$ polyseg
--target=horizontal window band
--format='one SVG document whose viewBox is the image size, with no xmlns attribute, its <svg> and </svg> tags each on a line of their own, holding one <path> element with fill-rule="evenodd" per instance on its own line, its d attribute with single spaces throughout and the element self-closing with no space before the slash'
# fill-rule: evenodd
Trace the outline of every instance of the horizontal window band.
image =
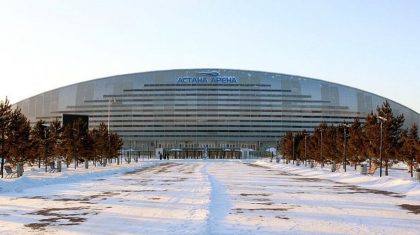
<svg viewBox="0 0 420 235">
<path fill-rule="evenodd" d="M 134 94 L 112 95 L 103 95 L 104 98 L 126 97 L 190 97 L 215 96 L 220 97 L 224 96 L 231 97 L 242 97 L 240 96 L 249 97 L 287 97 L 306 98 L 310 98 L 313 96 L 309 95 L 286 95 L 282 94 L 278 95 L 272 94 L 256 94 L 252 95 L 248 94 L 237 94 L 227 93 L 223 94 L 219 93 L 215 94 L 191 93 L 192 94 L 187 93 L 179 94 L 180 93 L 173 94 L 175 93 L 169 94 L 171 93 L 167 94 Z"/>
<path fill-rule="evenodd" d="M 161 125 L 111 125 L 111 127 L 116 128 L 178 128 L 176 127 L 183 128 L 309 128 L 318 127 L 316 126 L 300 126 L 280 125 L 228 125 L 204 125 L 206 124 L 200 125 L 177 125 L 163 124 Z"/>
<path fill-rule="evenodd" d="M 273 107 L 275 108 L 280 106 L 280 107 L 283 105 L 272 104 L 267 105 L 265 104 L 192 104 L 188 103 L 180 104 L 173 103 L 169 104 L 137 104 L 117 105 L 111 105 L 111 107 L 151 107 L 155 108 L 160 107 L 168 108 L 173 107 L 189 107 L 193 106 L 202 107 L 251 107 L 257 108 L 266 107 L 272 108 Z M 97 107 L 93 105 L 85 105 L 83 106 L 67 106 L 67 108 L 76 108 L 83 107 L 88 108 Z M 101 107 L 108 107 L 108 105 L 104 105 Z M 287 106 L 287 104 L 285 105 L 282 106 Z M 325 106 L 328 107 L 330 106 Z"/>
<path fill-rule="evenodd" d="M 231 138 L 237 140 L 235 139 L 246 138 L 258 138 L 258 140 L 272 138 L 280 138 L 284 135 L 248 135 L 234 136 L 228 135 L 230 136 L 222 135 L 120 135 L 121 137 L 126 138 Z M 278 132 L 281 133 L 287 133 L 285 132 Z M 308 132 L 306 133 L 310 133 L 312 132 Z"/>
<path fill-rule="evenodd" d="M 178 115 L 174 112 L 183 113 L 193 113 L 201 114 L 210 112 L 214 115 L 225 115 L 225 113 L 236 113 L 241 112 L 241 113 L 245 112 L 252 113 L 307 113 L 332 114 L 336 114 L 365 115 L 365 112 L 336 111 L 330 111 L 312 110 L 314 111 L 306 110 L 233 110 L 227 111 L 220 110 L 204 111 L 202 110 L 198 111 L 194 110 L 182 111 L 178 111 L 156 110 L 152 111 L 138 110 L 113 110 L 110 112 L 114 115 L 118 113 L 152 113 L 148 115 L 154 115 L 154 113 L 158 113 L 167 112 L 161 115 L 173 116 L 171 115 Z M 52 112 L 55 113 L 63 113 L 61 114 L 70 113 L 90 113 L 94 114 L 99 113 L 108 113 L 108 110 L 77 110 L 73 111 L 64 111 Z M 195 114 L 190 115 L 195 116 Z"/>
<path fill-rule="evenodd" d="M 126 99 L 122 100 L 115 100 L 115 102 L 145 102 L 149 103 L 166 102 L 251 102 L 255 103 L 260 102 L 277 102 L 275 103 L 281 102 L 290 103 L 288 102 L 299 103 L 331 103 L 331 101 L 317 100 L 287 100 L 275 99 L 271 100 L 257 99 L 254 100 L 250 99 Z M 110 101 L 108 100 L 86 100 L 83 102 L 88 103 L 107 103 Z M 190 104 L 188 105 L 192 105 L 194 104 Z"/>
<path fill-rule="evenodd" d="M 267 123 L 267 125 L 271 124 L 272 123 L 308 123 L 306 124 L 314 123 L 319 124 L 321 120 L 316 120 L 312 121 L 308 120 L 301 121 L 293 120 L 208 120 L 206 121 L 198 120 L 147 120 L 111 120 L 111 123 L 152 123 L 150 124 L 157 123 L 177 123 L 181 122 L 182 123 L 187 123 L 184 125 L 190 125 L 190 123 L 205 123 L 203 122 L 210 123 Z M 90 123 L 99 123 L 106 122 L 105 120 L 89 120 Z M 344 122 L 341 120 L 339 121 L 328 121 L 328 123 L 332 123 L 341 124 Z M 364 118 L 359 120 L 363 123 Z M 352 121 L 347 123 L 352 124 Z M 346 119 L 349 120 L 353 120 L 351 119 Z"/>
<path fill-rule="evenodd" d="M 178 133 L 182 133 L 186 132 L 191 133 L 257 133 L 255 134 L 264 133 L 279 133 L 280 130 L 213 130 L 215 129 L 209 130 L 119 130 L 111 129 L 111 131 L 121 133 L 119 134 L 135 132 L 138 133 L 174 133 L 172 132 Z M 294 128 L 299 129 L 302 127 L 287 127 L 290 128 Z M 285 129 L 284 132 L 288 131 L 290 129 Z M 313 130 L 314 128 L 313 126 L 312 128 L 307 130 Z"/>
<path fill-rule="evenodd" d="M 186 115 L 180 115 L 182 114 L 176 115 L 165 115 L 161 114 L 151 115 L 130 115 L 126 114 L 128 115 L 108 115 L 112 118 L 117 117 L 125 117 L 129 118 L 142 117 L 146 117 L 150 118 L 151 117 L 160 117 L 158 118 L 167 117 L 179 117 L 186 118 L 207 117 L 226 117 L 247 118 L 314 118 L 318 119 L 323 118 L 329 118 L 346 119 L 350 118 L 353 119 L 354 117 L 331 116 L 304 116 L 282 115 L 238 115 L 234 114 L 228 115 L 218 115 L 208 114 Z M 99 117 L 107 117 L 109 116 L 107 115 L 90 115 L 88 116 L 92 118 Z"/>
<path fill-rule="evenodd" d="M 43 119 L 41 120 L 48 119 L 59 119 L 59 120 L 63 117 L 61 116 L 48 116 L 50 117 L 46 116 L 44 117 L 36 117 L 36 119 Z"/>
<path fill-rule="evenodd" d="M 251 116 L 244 116 L 248 118 L 243 120 L 244 117 L 241 116 L 242 119 L 238 119 L 233 120 L 227 119 L 192 119 L 197 116 L 187 117 L 191 119 L 161 119 L 153 120 L 154 119 L 147 120 L 137 119 L 133 119 L 132 120 L 133 116 L 124 116 L 132 119 L 123 120 L 125 119 L 116 120 L 114 119 L 120 117 L 121 119 L 122 115 L 110 115 L 111 119 L 111 122 L 147 122 L 145 121 L 154 122 L 307 122 L 307 120 L 302 121 L 300 120 L 290 120 L 290 118 L 315 119 L 314 121 L 320 123 L 318 122 L 323 121 L 318 119 L 337 119 L 344 120 L 342 119 L 351 120 L 358 118 L 361 120 L 365 120 L 365 117 L 351 116 L 344 117 L 342 116 L 289 116 L 291 115 L 278 116 L 278 118 L 285 118 L 285 120 L 272 119 L 264 120 L 252 120 L 248 119 Z M 89 115 L 89 117 L 94 119 L 97 118 L 104 118 L 104 120 L 109 117 L 106 115 Z M 134 117 L 155 117 L 151 115 L 147 115 L 142 116 L 135 115 Z M 36 119 L 51 119 L 48 117 L 41 117 L 43 118 L 36 117 Z M 158 116 L 161 117 L 174 117 L 172 116 Z M 90 119 L 90 122 L 95 122 L 95 120 Z M 187 118 L 185 115 L 179 117 Z M 203 116 L 204 117 L 208 117 L 211 115 Z M 212 116 L 215 117 L 220 117 L 218 116 Z M 97 120 L 98 121 L 102 120 Z"/>
<path fill-rule="evenodd" d="M 328 109 L 349 109 L 349 106 L 340 106 L 318 105 L 296 105 L 290 104 L 274 105 L 242 105 L 219 105 L 222 107 L 230 107 L 228 108 L 221 108 L 215 109 L 203 108 L 176 108 L 176 109 L 166 106 L 173 106 L 171 105 L 161 105 L 166 109 L 148 109 L 140 108 L 136 110 L 146 112 L 163 112 L 165 111 L 172 112 L 180 111 L 178 112 L 199 111 L 209 112 L 214 111 L 232 111 L 237 112 L 242 110 L 249 111 L 265 111 L 269 112 L 271 111 L 275 112 L 280 111 L 290 110 L 299 112 L 299 110 L 306 109 L 324 109 L 321 111 L 328 111 Z M 108 112 L 108 104 L 102 105 L 87 105 L 67 106 L 66 108 L 79 109 L 88 108 L 91 112 L 93 108 L 107 108 L 103 110 Z M 111 105 L 111 111 L 118 110 L 123 110 L 121 108 L 130 108 L 126 109 L 130 112 L 134 110 L 133 108 L 140 107 L 145 107 L 142 105 L 138 105 L 135 104 L 131 105 Z M 244 107 L 251 107 L 247 109 L 238 109 L 235 107 Z M 265 107 L 276 108 L 276 109 L 261 109 L 261 107 Z M 206 105 L 199 105 L 199 107 L 202 107 Z M 188 107 L 190 106 L 182 105 L 184 107 Z M 260 108 L 255 110 L 255 107 Z M 282 107 L 284 109 L 277 109 Z M 162 107 L 160 106 L 154 106 L 157 107 Z M 67 112 L 65 111 L 59 111 L 62 112 Z"/>
<path fill-rule="evenodd" d="M 265 111 L 270 112 L 270 110 L 275 111 L 280 110 L 282 111 L 294 108 L 297 109 L 323 109 L 324 111 L 327 109 L 349 109 L 349 106 L 342 106 L 320 105 L 306 105 L 288 104 L 274 105 L 276 106 L 270 105 L 262 105 L 259 104 L 255 105 L 248 105 L 245 107 L 253 107 L 255 111 L 261 110 L 261 107 L 266 107 L 275 108 L 277 109 L 262 109 Z M 239 111 L 244 110 L 249 111 L 253 111 L 253 109 L 235 109 L 239 105 L 234 105 L 236 107 L 232 107 L 233 105 L 229 105 L 228 108 L 219 108 L 215 109 L 203 108 L 194 108 L 190 109 L 184 108 L 174 108 L 166 107 L 167 105 L 162 105 L 166 108 L 164 110 L 160 109 L 138 109 L 139 111 L 148 112 L 155 112 L 153 111 L 161 112 L 166 110 L 169 111 L 179 111 L 183 112 L 194 111 L 227 111 L 225 110 L 232 111 Z M 120 104 L 111 104 L 111 110 L 122 110 L 120 108 L 130 108 L 126 110 L 129 110 L 130 112 L 136 107 L 144 107 L 143 105 L 133 104 L 122 105 Z M 91 111 L 92 108 L 106 108 L 105 111 L 108 112 L 108 104 L 103 104 L 99 105 L 95 104 L 93 105 L 87 105 L 67 106 L 67 108 L 79 108 L 77 109 L 87 108 Z M 225 107 L 228 105 L 219 105 Z M 255 109 L 256 106 L 260 109 Z M 298 110 L 292 110 L 295 111 L 300 111 Z M 199 106 L 202 107 L 202 105 Z"/>
<path fill-rule="evenodd" d="M 160 86 L 167 87 L 191 87 L 200 86 L 204 87 L 204 86 L 208 87 L 212 86 L 221 87 L 229 86 L 230 87 L 271 87 L 271 85 L 269 84 L 218 84 L 220 83 L 214 84 L 199 83 L 187 84 L 178 83 L 176 84 L 144 84 L 144 87 L 162 87 Z"/>
<path fill-rule="evenodd" d="M 187 91 L 201 91 L 199 92 L 208 91 L 227 91 L 234 92 L 232 91 L 243 92 L 291 92 L 291 90 L 273 89 L 238 89 L 232 88 L 230 89 L 226 87 L 223 87 L 219 88 L 172 88 L 152 89 L 124 89 L 123 92 L 159 92 L 164 91 L 162 92 L 167 92 L 174 91 L 172 92 Z"/>
</svg>

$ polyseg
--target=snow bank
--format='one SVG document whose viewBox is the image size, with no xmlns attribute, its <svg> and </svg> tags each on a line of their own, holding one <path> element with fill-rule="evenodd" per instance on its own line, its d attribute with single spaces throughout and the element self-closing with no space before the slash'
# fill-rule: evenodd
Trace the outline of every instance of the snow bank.
<svg viewBox="0 0 420 235">
<path fill-rule="evenodd" d="M 389 169 L 389 176 L 378 177 L 379 168 L 374 176 L 362 175 L 360 174 L 359 169 L 355 170 L 348 166 L 346 173 L 341 167 L 340 172 L 331 172 L 330 166 L 325 166 L 322 170 L 319 165 L 315 168 L 311 169 L 302 165 L 298 166 L 292 164 L 288 164 L 260 161 L 262 160 L 256 162 L 256 164 L 292 173 L 298 174 L 302 176 L 315 178 L 326 179 L 358 186 L 369 189 L 375 189 L 388 191 L 407 195 L 420 199 L 420 183 L 413 178 L 411 178 L 409 173 L 407 173 L 405 169 L 407 169 L 405 165 L 397 166 L 394 168 Z"/>
<path fill-rule="evenodd" d="M 97 177 L 101 177 L 135 170 L 155 165 L 159 163 L 158 161 L 146 161 L 144 162 L 136 163 L 128 165 L 127 164 L 121 165 L 114 165 L 106 167 L 99 167 L 88 169 L 78 169 L 75 171 L 66 171 L 59 173 L 45 173 L 48 177 L 39 176 L 40 172 L 29 171 L 27 175 L 25 171 L 24 177 L 2 180 L 0 180 L 0 193 L 13 192 L 23 192 L 24 189 L 48 185 L 71 183 L 87 180 Z"/>
</svg>

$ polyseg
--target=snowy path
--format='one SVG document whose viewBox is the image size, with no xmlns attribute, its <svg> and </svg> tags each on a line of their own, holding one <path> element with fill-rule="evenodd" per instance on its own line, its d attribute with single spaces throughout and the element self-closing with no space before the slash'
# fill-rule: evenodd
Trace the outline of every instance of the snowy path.
<svg viewBox="0 0 420 235">
<path fill-rule="evenodd" d="M 229 196 L 225 193 L 225 187 L 218 181 L 216 177 L 208 173 L 207 168 L 209 164 L 205 164 L 202 171 L 203 174 L 207 175 L 208 178 L 211 184 L 211 189 L 209 210 L 209 214 L 207 218 L 206 225 L 206 234 L 219 234 L 226 233 L 226 226 L 224 226 L 224 222 L 226 217 L 230 214 L 231 207 L 232 207 Z M 233 231 L 229 231 L 232 233 Z"/>
<path fill-rule="evenodd" d="M 420 229 L 420 214 L 411 213 L 398 205 L 410 205 L 416 203 L 400 194 L 365 189 L 329 180 L 305 177 L 293 173 L 254 163 L 203 161 L 172 161 L 127 173 L 104 176 L 88 181 L 51 185 L 27 189 L 20 193 L 10 193 L 0 194 L 0 234 L 85 234 L 89 233 L 98 234 L 281 234 L 417 234 Z M 416 207 L 402 206 L 408 210 Z"/>
<path fill-rule="evenodd" d="M 312 234 L 419 234 L 420 228 L 420 214 L 413 214 L 397 205 L 419 204 L 418 202 L 404 198 L 403 195 L 376 190 L 369 190 L 333 181 L 314 178 L 308 178 L 287 172 L 256 164 L 238 163 L 222 163 L 209 165 L 208 171 L 217 178 L 220 183 L 224 185 L 232 206 L 230 215 L 223 222 L 226 234 L 248 234 L 252 233 L 265 234 L 276 234 L 280 233 L 295 234 L 307 233 Z"/>
<path fill-rule="evenodd" d="M 211 188 L 207 177 L 199 172 L 204 163 L 163 163 L 161 164 L 129 173 L 99 178 L 92 181 L 68 184 L 54 185 L 29 189 L 23 193 L 10 195 L 0 195 L 0 234 L 17 234 L 40 232 L 38 233 L 67 234 L 85 233 L 104 234 L 172 234 L 182 231 L 186 234 L 193 234 L 204 233 L 206 219 L 208 214 L 209 196 Z"/>
</svg>

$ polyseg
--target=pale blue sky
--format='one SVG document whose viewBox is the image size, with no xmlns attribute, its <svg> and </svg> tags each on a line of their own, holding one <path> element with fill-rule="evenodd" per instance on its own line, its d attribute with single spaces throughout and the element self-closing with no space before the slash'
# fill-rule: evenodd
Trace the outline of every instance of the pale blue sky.
<svg viewBox="0 0 420 235">
<path fill-rule="evenodd" d="M 114 75 L 155 70 L 186 68 L 224 68 L 267 71 L 305 76 L 348 85 L 384 96 L 420 112 L 420 30 L 420 1 L 367 1 L 304 1 L 232 0 L 194 1 L 190 0 L 116 1 L 15 1 L 0 0 L 0 100 L 7 95 L 13 103 L 48 90 L 83 81 Z"/>
</svg>

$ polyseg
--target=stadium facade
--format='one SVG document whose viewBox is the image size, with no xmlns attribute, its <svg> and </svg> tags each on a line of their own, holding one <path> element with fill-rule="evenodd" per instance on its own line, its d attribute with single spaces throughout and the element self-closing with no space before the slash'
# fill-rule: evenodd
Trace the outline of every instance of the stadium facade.
<svg viewBox="0 0 420 235">
<path fill-rule="evenodd" d="M 354 118 L 359 117 L 363 123 L 367 113 L 381 105 L 385 100 L 389 101 L 395 115 L 404 114 L 406 120 L 404 128 L 409 127 L 414 122 L 419 124 L 420 118 L 418 113 L 402 105 L 380 96 L 351 87 L 316 79 L 291 75 L 265 72 L 223 69 L 181 69 L 174 70 L 146 72 L 108 77 L 84 82 L 60 88 L 37 95 L 15 104 L 34 123 L 41 119 L 49 122 L 57 118 L 61 119 L 63 114 L 76 114 L 89 115 L 90 128 L 97 127 L 101 122 L 110 123 L 110 130 L 119 133 L 125 142 L 125 148 L 144 150 L 155 148 L 176 149 L 202 151 L 207 145 L 209 150 L 238 151 L 242 148 L 250 148 L 257 151 L 274 146 L 288 130 L 295 132 L 305 129 L 310 132 L 323 121 L 333 125 L 346 121 L 351 124 Z"/>
</svg>

